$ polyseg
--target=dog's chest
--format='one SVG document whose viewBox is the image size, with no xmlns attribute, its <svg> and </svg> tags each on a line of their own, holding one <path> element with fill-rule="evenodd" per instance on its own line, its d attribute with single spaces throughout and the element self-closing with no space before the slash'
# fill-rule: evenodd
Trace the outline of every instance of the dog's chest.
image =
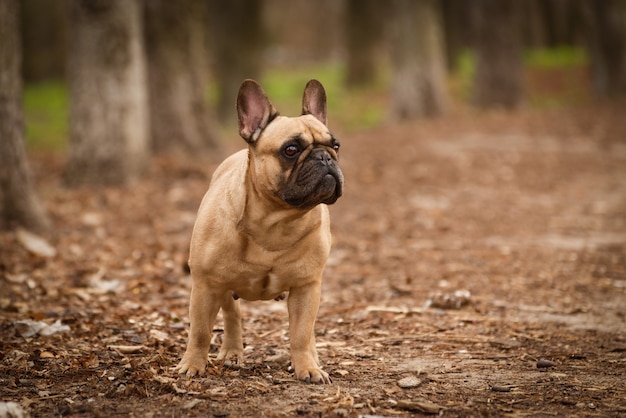
<svg viewBox="0 0 626 418">
<path fill-rule="evenodd" d="M 309 281 L 317 279 L 313 267 L 324 263 L 311 262 L 310 251 L 314 244 L 305 240 L 288 248 L 275 251 L 268 251 L 253 240 L 248 240 L 241 248 L 236 264 L 240 268 L 231 270 L 231 279 L 227 281 L 227 286 L 240 297 L 247 300 L 269 300 L 277 298 L 294 287 L 306 285 Z M 305 248 L 301 248 L 304 244 Z"/>
</svg>

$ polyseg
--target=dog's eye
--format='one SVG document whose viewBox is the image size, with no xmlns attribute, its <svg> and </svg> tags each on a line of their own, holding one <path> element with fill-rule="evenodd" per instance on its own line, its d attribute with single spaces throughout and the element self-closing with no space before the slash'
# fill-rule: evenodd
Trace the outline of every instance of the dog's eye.
<svg viewBox="0 0 626 418">
<path fill-rule="evenodd" d="M 338 152 L 340 148 L 340 144 L 339 142 L 335 142 L 332 146 L 333 149 L 337 152 Z"/>
<path fill-rule="evenodd" d="M 289 145 L 285 147 L 283 151 L 284 153 L 287 157 L 293 157 L 297 155 L 299 151 L 298 147 L 295 145 Z"/>
</svg>

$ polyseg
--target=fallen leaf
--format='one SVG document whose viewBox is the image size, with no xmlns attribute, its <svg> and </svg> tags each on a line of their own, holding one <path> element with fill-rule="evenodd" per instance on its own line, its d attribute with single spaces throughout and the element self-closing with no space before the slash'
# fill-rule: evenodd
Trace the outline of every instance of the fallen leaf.
<svg viewBox="0 0 626 418">
<path fill-rule="evenodd" d="M 53 353 L 49 351 L 45 351 L 41 352 L 39 357 L 42 358 L 53 358 L 55 357 Z"/>
<path fill-rule="evenodd" d="M 61 320 L 57 320 L 51 325 L 45 327 L 41 330 L 40 330 L 39 334 L 43 336 L 49 336 L 58 333 L 70 331 L 70 327 L 62 324 Z"/>
<path fill-rule="evenodd" d="M 133 354 L 141 352 L 145 349 L 145 346 L 141 345 L 110 345 L 106 348 L 116 351 L 117 351 L 121 354 Z"/>
<path fill-rule="evenodd" d="M 16 231 L 16 235 L 17 239 L 27 251 L 39 256 L 48 258 L 53 257 L 57 254 L 56 249 L 49 244 L 46 240 L 38 235 L 31 232 L 22 228 L 18 228 Z"/>
<path fill-rule="evenodd" d="M 428 414 L 438 414 L 441 409 L 444 409 L 441 406 L 428 401 L 410 401 L 401 400 L 397 401 L 397 407 L 407 410 L 416 411 Z"/>
<path fill-rule="evenodd" d="M 149 333 L 151 337 L 155 339 L 160 342 L 167 341 L 165 340 L 169 339 L 169 335 L 165 332 L 160 330 L 155 329 L 151 329 Z"/>
<path fill-rule="evenodd" d="M 191 409 L 203 402 L 201 399 L 195 399 L 191 400 L 183 405 L 183 409 Z"/>
<path fill-rule="evenodd" d="M 87 212 L 82 215 L 80 220 L 84 225 L 89 226 L 98 226 L 102 224 L 103 222 L 103 216 L 99 213 L 91 212 Z"/>
<path fill-rule="evenodd" d="M 47 326 L 47 324 L 43 322 L 38 321 L 26 320 L 16 321 L 15 325 L 19 334 L 25 338 L 29 338 L 34 336 L 38 334 L 40 330 Z"/>
<path fill-rule="evenodd" d="M 180 388 L 174 383 L 172 383 L 171 386 L 175 391 L 176 393 L 181 394 L 186 394 L 188 391 L 184 389 Z"/>
<path fill-rule="evenodd" d="M 106 272 L 104 268 L 100 268 L 95 274 L 90 277 L 89 282 L 89 292 L 96 294 L 105 294 L 111 292 L 116 293 L 122 290 L 122 285 L 120 281 L 115 279 L 111 280 L 105 280 L 104 277 Z"/>
<path fill-rule="evenodd" d="M 0 417 L 21 418 L 27 417 L 29 416 L 24 410 L 21 405 L 15 402 L 0 402 Z"/>
<path fill-rule="evenodd" d="M 29 338 L 37 335 L 48 336 L 58 333 L 70 331 L 70 327 L 61 323 L 61 320 L 58 320 L 51 325 L 49 325 L 42 321 L 24 320 L 20 320 L 15 323 L 16 328 L 22 337 Z"/>
<path fill-rule="evenodd" d="M 174 379 L 164 376 L 159 375 L 155 375 L 154 377 L 153 375 L 153 380 L 163 384 L 169 384 L 174 382 Z"/>
</svg>

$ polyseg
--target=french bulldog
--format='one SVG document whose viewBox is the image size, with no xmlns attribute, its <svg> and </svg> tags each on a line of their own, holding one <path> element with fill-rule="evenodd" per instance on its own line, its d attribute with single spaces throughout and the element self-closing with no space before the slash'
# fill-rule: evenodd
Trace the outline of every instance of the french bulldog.
<svg viewBox="0 0 626 418">
<path fill-rule="evenodd" d="M 314 326 L 320 302 L 322 275 L 331 245 L 330 221 L 327 205 L 334 204 L 342 194 L 344 179 L 338 160 L 339 143 L 326 126 L 327 110 L 325 89 L 318 80 L 309 80 L 304 91 L 301 117 L 281 117 L 259 84 L 252 80 L 245 80 L 240 87 L 236 103 L 239 125 L 239 133 L 248 144 L 247 148 L 227 157 L 216 170 L 200 206 L 191 239 L 189 265 L 192 282 L 190 302 L 190 329 L 187 349 L 176 369 L 189 377 L 205 373 L 213 327 L 217 313 L 222 309 L 224 322 L 224 338 L 216 360 L 243 362 L 242 324 L 238 299 L 253 300 L 280 299 L 287 292 L 291 362 L 297 380 L 313 383 L 331 383 L 330 375 L 321 368 L 315 345 Z"/>
</svg>

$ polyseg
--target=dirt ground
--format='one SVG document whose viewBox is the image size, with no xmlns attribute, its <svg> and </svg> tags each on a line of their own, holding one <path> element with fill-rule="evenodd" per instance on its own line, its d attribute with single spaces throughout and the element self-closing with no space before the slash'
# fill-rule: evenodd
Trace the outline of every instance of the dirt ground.
<svg viewBox="0 0 626 418">
<path fill-rule="evenodd" d="M 342 142 L 341 159 L 346 179 L 345 195 L 331 209 L 335 244 L 326 269 L 323 297 L 316 327 L 319 355 L 334 383 L 314 386 L 296 381 L 289 368 L 286 302 L 243 302 L 246 360 L 240 367 L 226 368 L 210 363 L 207 377 L 188 380 L 172 371 L 185 349 L 189 323 L 187 311 L 190 282 L 182 269 L 197 208 L 215 166 L 206 159 L 161 158 L 153 162 L 148 179 L 125 188 L 67 190 L 59 184 L 63 158 L 34 155 L 30 162 L 55 228 L 49 240 L 57 255 L 46 257 L 25 250 L 30 238 L 12 233 L 0 234 L 0 406 L 13 401 L 32 416 L 129 416 L 144 417 L 217 416 L 354 416 L 389 417 L 428 414 L 447 416 L 626 416 L 626 127 L 624 102 L 567 109 L 480 114 L 464 111 L 435 121 L 390 125 L 366 133 L 335 132 Z M 214 359 L 221 335 L 219 322 L 211 352 Z M 233 147 L 242 147 L 233 134 Z"/>
</svg>

